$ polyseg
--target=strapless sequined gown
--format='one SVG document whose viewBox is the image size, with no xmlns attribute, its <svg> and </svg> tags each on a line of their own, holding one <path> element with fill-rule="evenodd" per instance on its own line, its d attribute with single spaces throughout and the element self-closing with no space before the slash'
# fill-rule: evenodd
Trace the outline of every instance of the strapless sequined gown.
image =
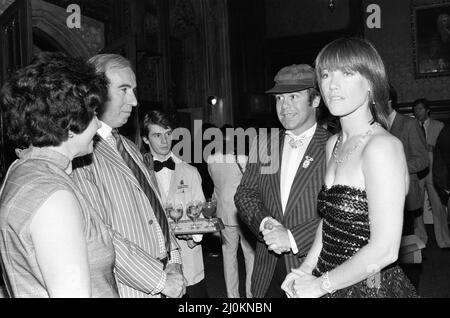
<svg viewBox="0 0 450 318">
<path fill-rule="evenodd" d="M 322 248 L 317 265 L 312 274 L 318 277 L 327 271 L 330 271 L 350 258 L 369 241 L 370 233 L 367 196 L 365 191 L 344 185 L 335 185 L 329 188 L 323 186 L 318 197 L 318 209 L 323 219 L 322 238 Z M 374 275 L 371 279 L 362 281 L 354 285 L 337 291 L 331 295 L 327 293 L 326 297 L 365 298 L 402 298 L 417 297 L 416 291 L 402 270 L 398 266 L 391 265 L 381 271 L 379 275 Z"/>
</svg>

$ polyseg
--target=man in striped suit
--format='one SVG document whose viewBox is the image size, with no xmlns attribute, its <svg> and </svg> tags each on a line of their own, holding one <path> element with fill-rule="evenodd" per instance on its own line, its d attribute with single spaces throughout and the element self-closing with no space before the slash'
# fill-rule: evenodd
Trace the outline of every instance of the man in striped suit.
<svg viewBox="0 0 450 318">
<path fill-rule="evenodd" d="M 314 69 L 307 65 L 291 65 L 280 70 L 275 77 L 275 86 L 266 92 L 275 94 L 277 113 L 280 121 L 286 130 L 265 139 L 260 138 L 258 145 L 254 144 L 251 151 L 246 171 L 235 195 L 235 202 L 241 217 L 258 239 L 252 278 L 252 292 L 254 297 L 276 298 L 285 297 L 285 293 L 280 289 L 287 272 L 299 265 L 311 246 L 320 220 L 316 207 L 317 203 L 317 196 L 323 182 L 326 165 L 325 148 L 328 132 L 316 124 L 316 110 L 320 102 L 320 95 L 315 86 L 315 78 Z M 274 169 L 267 169 L 267 159 L 271 159 L 270 164 L 282 163 Z M 263 158 L 270 153 L 270 158 Z"/>
<path fill-rule="evenodd" d="M 120 296 L 125 297 L 181 297 L 185 291 L 185 286 L 181 268 L 181 259 L 178 245 L 167 224 L 153 171 L 148 170 L 136 145 L 125 137 L 118 134 L 116 130 L 127 122 L 133 107 L 138 106 L 134 92 L 136 85 L 135 75 L 128 60 L 119 55 L 111 54 L 100 54 L 90 59 L 99 73 L 104 73 L 109 80 L 109 100 L 98 112 L 102 125 L 96 136 L 94 153 L 74 163 L 73 177 L 94 208 L 98 211 L 106 225 L 110 227 L 116 252 L 115 272 Z"/>
</svg>

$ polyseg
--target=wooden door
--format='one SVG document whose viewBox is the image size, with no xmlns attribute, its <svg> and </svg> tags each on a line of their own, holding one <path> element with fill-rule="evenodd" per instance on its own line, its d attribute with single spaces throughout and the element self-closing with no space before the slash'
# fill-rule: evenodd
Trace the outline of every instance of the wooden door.
<svg viewBox="0 0 450 318">
<path fill-rule="evenodd" d="M 3 86 L 4 82 L 17 70 L 27 65 L 31 61 L 32 51 L 31 5 L 30 0 L 17 0 L 9 6 L 0 17 L 0 86 Z M 5 137 L 5 125 L 3 113 L 4 112 L 0 111 L 0 181 L 2 181 L 9 166 L 16 157 L 14 150 Z"/>
</svg>

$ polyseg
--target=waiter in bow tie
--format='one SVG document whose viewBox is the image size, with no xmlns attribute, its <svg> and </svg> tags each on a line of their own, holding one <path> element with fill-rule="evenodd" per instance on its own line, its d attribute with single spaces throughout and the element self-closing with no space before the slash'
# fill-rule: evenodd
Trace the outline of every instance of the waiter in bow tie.
<svg viewBox="0 0 450 318">
<path fill-rule="evenodd" d="M 167 114 L 160 111 L 151 111 L 145 115 L 141 127 L 141 134 L 143 142 L 147 145 L 150 151 L 144 154 L 144 161 L 149 165 L 153 165 L 161 198 L 165 204 L 171 204 L 174 208 L 178 205 L 182 205 L 184 211 L 182 219 L 188 219 L 186 215 L 186 207 L 189 202 L 204 202 L 205 200 L 201 184 L 201 178 L 196 168 L 188 164 L 177 157 L 171 152 L 172 140 L 172 133 L 174 126 L 173 122 Z M 181 251 L 181 255 L 184 277 L 186 281 L 186 298 L 208 298 L 206 286 L 204 279 L 204 268 L 202 248 L 200 244 L 203 235 L 184 235 L 182 236 L 177 236 Z"/>
</svg>

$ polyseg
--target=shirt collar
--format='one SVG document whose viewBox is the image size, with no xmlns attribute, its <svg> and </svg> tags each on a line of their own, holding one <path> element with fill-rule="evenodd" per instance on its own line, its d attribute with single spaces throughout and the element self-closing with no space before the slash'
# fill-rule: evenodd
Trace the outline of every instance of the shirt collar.
<svg viewBox="0 0 450 318">
<path fill-rule="evenodd" d="M 291 131 L 293 130 L 287 130 L 286 133 L 288 136 L 295 140 L 311 138 L 314 134 L 316 130 L 317 126 L 317 123 L 315 123 L 312 127 L 307 130 L 300 135 L 296 135 Z"/>
<path fill-rule="evenodd" d="M 102 121 L 100 121 L 101 125 L 102 126 L 98 129 L 97 134 L 104 139 L 105 139 L 111 135 L 112 127 L 111 127 Z"/>
<path fill-rule="evenodd" d="M 178 158 L 178 157 L 174 155 L 172 151 L 171 150 L 161 162 L 163 162 L 169 159 L 170 158 L 172 158 L 176 165 L 177 164 L 182 162 L 182 160 Z M 155 160 L 157 160 L 154 157 L 152 158 Z"/>
</svg>

